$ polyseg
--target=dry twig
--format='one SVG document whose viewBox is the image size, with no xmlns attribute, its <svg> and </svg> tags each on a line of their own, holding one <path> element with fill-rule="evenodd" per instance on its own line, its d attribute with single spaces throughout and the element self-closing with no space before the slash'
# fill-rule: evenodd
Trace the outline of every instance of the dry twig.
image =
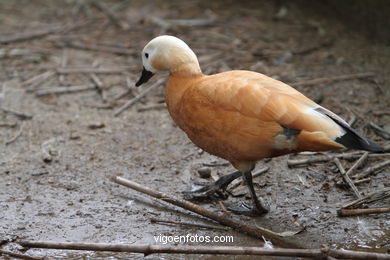
<svg viewBox="0 0 390 260">
<path fill-rule="evenodd" d="M 156 198 L 196 213 L 200 215 L 216 221 L 221 224 L 228 226 L 237 230 L 258 238 L 262 238 L 263 236 L 270 240 L 274 243 L 282 246 L 293 247 L 298 247 L 295 243 L 281 238 L 270 232 L 251 227 L 245 223 L 236 220 L 228 216 L 223 215 L 215 213 L 199 206 L 195 204 L 185 200 L 172 197 L 139 184 L 121 177 L 116 176 L 113 180 L 114 182 Z"/>
<path fill-rule="evenodd" d="M 32 119 L 33 117 L 32 115 L 17 111 L 9 109 L 4 107 L 0 107 L 0 111 L 1 110 L 6 113 L 12 114 L 18 117 L 23 120 L 28 119 Z"/>
<path fill-rule="evenodd" d="M 138 108 L 137 111 L 140 112 L 151 110 L 155 110 L 167 108 L 166 104 L 165 103 L 162 103 L 158 104 L 153 104 Z"/>
<path fill-rule="evenodd" d="M 26 85 L 25 86 L 29 85 L 26 90 L 27 92 L 31 92 L 32 91 L 39 85 L 45 81 L 47 81 L 51 76 L 55 75 L 55 71 L 52 71 L 50 70 L 43 73 L 33 77 L 23 82 L 22 85 Z"/>
<path fill-rule="evenodd" d="M 45 36 L 49 34 L 56 33 L 66 30 L 71 30 L 77 28 L 86 24 L 84 21 L 83 23 L 81 23 L 70 25 L 59 25 L 57 24 L 53 25 L 53 24 L 42 27 L 29 29 L 25 31 L 12 34 L 0 35 L 0 44 L 6 44 L 14 42 L 29 40 Z"/>
<path fill-rule="evenodd" d="M 349 216 L 362 215 L 366 214 L 381 213 L 390 213 L 390 208 L 373 208 L 355 209 L 343 209 L 345 208 L 338 210 L 338 216 L 342 217 Z"/>
<path fill-rule="evenodd" d="M 17 137 L 18 139 L 21 135 L 23 131 L 25 122 L 23 121 L 22 121 L 19 131 L 10 139 L 5 142 L 5 145 L 8 145 L 12 143 L 17 140 Z"/>
<path fill-rule="evenodd" d="M 106 87 L 103 83 L 95 73 L 91 73 L 90 76 L 95 85 L 98 90 L 99 93 L 101 97 L 103 102 L 105 102 L 107 101 L 107 97 L 105 89 Z"/>
<path fill-rule="evenodd" d="M 357 169 L 358 168 L 363 164 L 364 164 L 368 157 L 369 153 L 370 152 L 364 152 L 363 154 L 356 162 L 347 172 L 346 174 L 347 176 L 351 176 L 351 178 L 353 174 Z"/>
<path fill-rule="evenodd" d="M 117 110 L 114 112 L 114 116 L 117 116 L 127 109 L 129 108 L 137 102 L 152 90 L 156 88 L 162 84 L 166 79 L 167 78 L 160 78 L 160 79 L 153 83 L 153 84 L 138 95 L 132 99 L 131 99 L 128 101 L 122 106 Z"/>
<path fill-rule="evenodd" d="M 95 84 L 88 84 L 84 85 L 73 86 L 65 87 L 67 86 L 59 87 L 53 87 L 38 89 L 34 92 L 37 96 L 41 96 L 53 94 L 60 94 L 77 92 L 94 89 L 96 89 L 96 88 Z"/>
<path fill-rule="evenodd" d="M 12 128 L 16 127 L 17 124 L 14 122 L 10 123 L 6 122 L 0 122 L 0 127 L 8 127 Z"/>
<path fill-rule="evenodd" d="M 371 203 L 388 198 L 389 196 L 390 198 L 390 188 L 387 188 L 382 190 L 373 192 L 356 200 L 352 201 L 347 203 L 342 206 L 343 209 L 348 208 L 355 208 L 360 207 L 364 204 L 368 204 Z"/>
<path fill-rule="evenodd" d="M 361 173 L 357 175 L 353 176 L 356 179 L 360 179 L 365 178 L 370 175 L 372 175 L 380 170 L 385 167 L 390 165 L 390 160 L 386 160 L 386 161 L 381 162 L 373 166 L 368 168 Z"/>
<path fill-rule="evenodd" d="M 376 124 L 372 122 L 371 121 L 368 125 L 375 131 L 375 133 L 381 137 L 387 140 L 390 140 L 390 133 L 381 127 Z"/>
<path fill-rule="evenodd" d="M 319 249 L 302 249 L 280 248 L 245 247 L 229 246 L 187 246 L 177 245 L 173 246 L 169 245 L 151 245 L 119 244 L 95 243 L 61 242 L 42 241 L 22 240 L 17 242 L 24 247 L 31 248 L 63 249 L 68 250 L 106 251 L 121 252 L 140 253 L 146 255 L 157 253 L 182 254 L 198 254 L 241 255 L 285 256 L 296 257 L 308 257 L 312 258 L 323 259 L 329 256 L 339 259 L 384 260 L 390 260 L 390 254 L 384 254 L 376 253 L 338 249 L 330 249 L 326 247 Z"/>
<path fill-rule="evenodd" d="M 104 46 L 91 44 L 85 44 L 80 42 L 70 41 L 65 41 L 61 42 L 55 42 L 56 47 L 63 48 L 65 47 L 83 50 L 105 52 L 111 53 L 119 55 L 133 55 L 134 51 L 125 48 L 113 47 Z"/>
<path fill-rule="evenodd" d="M 362 196 L 352 181 L 349 177 L 341 163 L 339 159 L 337 158 L 335 158 L 334 161 L 339 170 L 342 175 L 342 176 L 345 181 L 350 187 L 354 193 L 357 198 L 361 198 Z"/>
</svg>

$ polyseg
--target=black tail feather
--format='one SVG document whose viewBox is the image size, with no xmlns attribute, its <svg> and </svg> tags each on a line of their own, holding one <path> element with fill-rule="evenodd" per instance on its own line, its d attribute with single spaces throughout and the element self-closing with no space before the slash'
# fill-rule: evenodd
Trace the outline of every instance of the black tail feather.
<svg viewBox="0 0 390 260">
<path fill-rule="evenodd" d="M 342 126 L 346 132 L 343 136 L 337 137 L 335 140 L 336 142 L 341 144 L 348 148 L 362 150 L 374 152 L 384 152 L 384 148 L 377 144 L 369 140 L 362 136 L 353 129 Z"/>
<path fill-rule="evenodd" d="M 347 148 L 353 149 L 364 150 L 374 152 L 384 152 L 384 148 L 377 144 L 369 140 L 360 134 L 355 130 L 348 125 L 345 121 L 332 112 L 321 107 L 320 107 L 315 110 L 322 113 L 327 116 L 343 128 L 346 132 L 345 134 L 335 139 L 335 142 L 339 143 L 343 145 Z"/>
</svg>

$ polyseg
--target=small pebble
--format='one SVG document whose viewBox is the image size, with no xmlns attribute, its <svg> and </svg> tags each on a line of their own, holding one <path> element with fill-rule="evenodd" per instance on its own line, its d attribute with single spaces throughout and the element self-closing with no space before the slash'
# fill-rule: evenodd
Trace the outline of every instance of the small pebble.
<svg viewBox="0 0 390 260">
<path fill-rule="evenodd" d="M 198 170 L 199 176 L 202 178 L 210 178 L 211 176 L 211 169 L 207 167 L 203 167 L 199 169 Z"/>
<path fill-rule="evenodd" d="M 105 127 L 105 124 L 102 122 L 93 122 L 89 124 L 88 127 L 90 129 L 94 129 L 92 130 L 96 129 L 100 129 Z"/>
</svg>

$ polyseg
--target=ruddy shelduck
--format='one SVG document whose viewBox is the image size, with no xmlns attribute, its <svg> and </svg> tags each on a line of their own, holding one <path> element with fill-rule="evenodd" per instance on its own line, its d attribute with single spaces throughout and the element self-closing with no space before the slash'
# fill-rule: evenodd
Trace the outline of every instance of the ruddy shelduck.
<svg viewBox="0 0 390 260">
<path fill-rule="evenodd" d="M 311 100 L 287 84 L 256 72 L 240 70 L 223 72 L 213 75 L 204 75 L 201 70 L 196 56 L 186 43 L 178 38 L 164 35 L 152 39 L 144 48 L 142 52 L 143 71 L 140 78 L 136 83 L 136 87 L 146 82 L 158 71 L 169 71 L 169 77 L 165 94 L 165 98 L 170 115 L 176 123 L 187 135 L 192 142 L 208 153 L 228 160 L 238 171 L 222 177 L 206 189 L 198 191 L 198 195 L 208 195 L 220 188 L 225 189 L 230 182 L 243 174 L 251 194 L 254 206 L 237 207 L 233 210 L 240 213 L 261 214 L 269 211 L 258 198 L 253 187 L 251 172 L 254 168 L 256 162 L 263 158 L 268 158 L 303 151 L 324 151 L 348 148 L 378 152 L 384 150 L 381 146 L 368 140 L 349 126 L 345 121 L 335 114 Z"/>
</svg>

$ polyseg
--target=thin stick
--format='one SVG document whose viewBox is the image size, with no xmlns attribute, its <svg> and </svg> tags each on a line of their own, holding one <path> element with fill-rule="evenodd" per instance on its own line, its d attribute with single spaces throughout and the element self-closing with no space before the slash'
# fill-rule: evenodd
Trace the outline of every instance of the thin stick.
<svg viewBox="0 0 390 260">
<path fill-rule="evenodd" d="M 295 159 L 287 160 L 287 163 L 289 167 L 300 166 L 309 164 L 314 163 L 323 162 L 327 162 L 333 160 L 334 158 L 345 159 L 357 159 L 361 157 L 362 156 L 362 152 L 354 152 L 350 153 L 345 153 L 329 155 L 314 156 L 310 158 L 300 159 Z M 369 153 L 367 157 L 372 158 L 390 156 L 390 153 Z"/>
<path fill-rule="evenodd" d="M 100 1 L 93 1 L 92 4 L 99 10 L 103 13 L 118 27 L 123 30 L 127 30 L 131 27 L 130 26 L 127 22 L 122 20 L 118 18 L 115 12 L 114 12 Z"/>
<path fill-rule="evenodd" d="M 378 213 L 390 213 L 390 208 L 366 208 L 364 209 L 341 209 L 337 211 L 339 217 L 351 216 L 360 215 Z"/>
<path fill-rule="evenodd" d="M 226 230 L 230 230 L 230 228 L 228 227 L 216 226 L 203 224 L 184 222 L 170 220 L 166 220 L 154 218 L 152 218 L 149 220 L 153 223 L 166 223 L 179 225 L 186 226 L 190 226 L 200 228 L 211 229 Z"/>
<path fill-rule="evenodd" d="M 169 245 L 150 245 L 118 244 L 96 243 L 61 242 L 23 240 L 18 242 L 18 243 L 24 247 L 33 248 L 40 248 L 70 250 L 104 251 L 140 253 L 147 255 L 158 253 L 181 254 L 208 254 L 239 255 L 256 255 L 279 256 L 302 257 L 308 257 L 322 259 L 326 258 L 328 256 L 344 259 L 381 260 L 390 260 L 390 255 L 386 254 L 347 250 L 341 249 L 330 249 L 326 248 L 318 249 L 301 249 L 279 248 L 246 247 L 228 246 L 187 246 L 177 245 L 173 246 Z"/>
<path fill-rule="evenodd" d="M 296 86 L 305 86 L 321 84 L 330 83 L 337 81 L 341 81 L 346 80 L 364 78 L 371 77 L 375 76 L 375 74 L 371 72 L 367 72 L 363 73 L 349 74 L 331 77 L 321 78 L 297 82 L 290 83 L 289 85 Z"/>
<path fill-rule="evenodd" d="M 21 119 L 32 119 L 33 117 L 32 115 L 17 111 L 9 109 L 4 107 L 0 107 L 0 111 L 1 110 L 6 113 L 12 114 L 20 118 Z"/>
<path fill-rule="evenodd" d="M 29 256 L 29 255 L 17 253 L 0 249 L 0 256 L 2 255 L 6 255 L 17 258 L 21 259 L 32 260 L 41 260 L 45 259 L 45 258 Z"/>
<path fill-rule="evenodd" d="M 17 140 L 17 137 L 18 139 L 21 135 L 23 131 L 25 122 L 23 120 L 22 122 L 19 130 L 9 141 L 8 139 L 5 143 L 5 145 L 8 145 L 12 143 Z"/>
<path fill-rule="evenodd" d="M 389 140 L 390 138 L 390 133 L 381 127 L 376 124 L 372 122 L 371 121 L 368 125 L 372 128 L 373 128 L 376 133 L 381 137 L 387 140 Z"/>
<path fill-rule="evenodd" d="M 364 205 L 362 204 L 366 204 L 381 200 L 390 197 L 390 188 L 387 188 L 382 190 L 373 192 L 361 198 L 347 203 L 342 206 L 342 208 L 354 208 Z"/>
<path fill-rule="evenodd" d="M 103 83 L 95 73 L 91 73 L 90 76 L 95 85 L 98 90 L 100 95 L 101 95 L 102 101 L 105 102 L 107 101 L 107 96 L 105 90 L 106 86 Z"/>
<path fill-rule="evenodd" d="M 117 116 L 127 109 L 129 108 L 137 102 L 152 90 L 156 88 L 162 84 L 166 79 L 167 78 L 161 78 L 158 80 L 149 87 L 142 92 L 138 95 L 132 99 L 131 99 L 128 101 L 122 106 L 117 110 L 114 112 L 114 116 Z"/>
<path fill-rule="evenodd" d="M 38 89 L 34 92 L 37 96 L 41 96 L 53 94 L 60 94 L 77 92 L 89 90 L 93 89 L 97 89 L 96 88 L 95 84 L 85 84 L 87 85 L 83 85 L 64 87 L 54 87 Z"/>
<path fill-rule="evenodd" d="M 335 157 L 334 162 L 338 168 L 343 177 L 345 181 L 350 187 L 354 193 L 357 198 L 361 198 L 362 196 L 352 181 L 347 174 L 339 159 Z"/>
<path fill-rule="evenodd" d="M 390 116 L 390 111 L 373 111 L 373 114 L 377 116 L 388 115 Z"/>
<path fill-rule="evenodd" d="M 363 154 L 356 162 L 347 172 L 346 174 L 347 176 L 351 176 L 351 178 L 353 174 L 357 169 L 358 168 L 367 160 L 369 153 L 370 152 L 364 152 Z"/>
<path fill-rule="evenodd" d="M 17 126 L 18 125 L 14 122 L 12 123 L 4 122 L 0 122 L 0 127 L 8 127 L 13 128 Z"/>
<path fill-rule="evenodd" d="M 60 32 L 66 29 L 73 29 L 85 24 L 86 23 L 82 24 L 77 24 L 69 26 L 70 25 L 48 25 L 45 27 L 35 28 L 13 34 L 0 35 L 0 44 L 29 40 L 45 36 L 49 34 Z"/>
<path fill-rule="evenodd" d="M 121 55 L 133 55 L 134 53 L 135 52 L 129 49 L 116 47 L 110 47 L 97 45 L 91 44 L 84 44 L 80 42 L 74 42 L 66 41 L 64 42 L 57 42 L 54 44 L 58 47 L 62 48 L 66 47 L 83 50 L 93 51 L 106 52 Z"/>
<path fill-rule="evenodd" d="M 88 73 L 103 74 L 116 74 L 123 73 L 128 71 L 133 68 L 132 67 L 128 67 L 124 66 L 126 67 L 106 68 L 97 68 L 73 67 L 57 68 L 56 71 L 59 74 L 72 74 L 85 73 L 90 74 Z"/>
<path fill-rule="evenodd" d="M 356 179 L 361 179 L 366 177 L 370 175 L 372 175 L 380 170 L 385 167 L 389 165 L 390 165 L 390 160 L 387 160 L 368 168 L 361 173 L 357 175 L 353 176 Z"/>
<path fill-rule="evenodd" d="M 27 80 L 26 82 L 28 81 L 30 85 L 28 86 L 26 90 L 27 92 L 31 92 L 38 86 L 49 79 L 51 76 L 55 75 L 55 72 L 53 71 L 48 71 L 46 72 L 37 76 L 40 76 L 37 78 L 33 77 L 35 78 L 34 82 L 33 80 Z"/>
<path fill-rule="evenodd" d="M 290 247 L 299 247 L 295 243 L 281 238 L 276 235 L 266 231 L 251 227 L 245 223 L 232 219 L 231 217 L 220 214 L 215 213 L 188 201 L 171 197 L 165 194 L 151 189 L 134 182 L 118 176 L 113 178 L 114 182 L 156 198 L 196 213 L 200 215 L 214 220 L 223 225 L 225 225 L 260 239 L 264 236 L 275 244 Z"/>
<path fill-rule="evenodd" d="M 157 109 L 162 109 L 167 108 L 167 107 L 165 103 L 162 103 L 158 104 L 153 104 L 138 108 L 137 111 L 140 112 Z"/>
</svg>

